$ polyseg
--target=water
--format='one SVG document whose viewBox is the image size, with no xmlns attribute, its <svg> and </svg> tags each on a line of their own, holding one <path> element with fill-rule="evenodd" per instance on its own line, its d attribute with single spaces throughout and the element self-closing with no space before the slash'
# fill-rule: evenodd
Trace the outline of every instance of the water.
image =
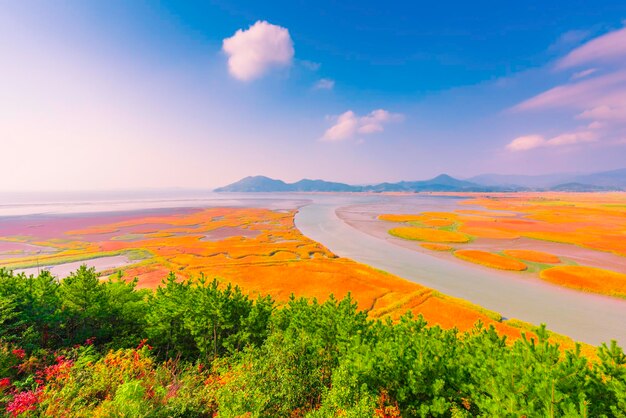
<svg viewBox="0 0 626 418">
<path fill-rule="evenodd" d="M 440 291 L 446 294 L 464 299 L 500 313 L 507 318 L 516 318 L 536 324 L 545 323 L 550 329 L 578 340 L 596 345 L 615 339 L 623 346 L 626 342 L 626 300 L 579 292 L 521 276 L 517 277 L 494 270 L 490 271 L 470 265 L 454 263 L 393 244 L 388 241 L 371 236 L 348 225 L 336 216 L 336 209 L 349 204 L 364 203 L 369 199 L 354 199 L 343 197 L 334 199 L 317 199 L 311 204 L 300 209 L 296 217 L 296 226 L 307 236 L 321 243 L 339 256 L 346 257 Z M 390 197 L 369 198 L 370 202 L 393 202 Z M 430 205 L 435 197 L 424 196 L 416 199 L 424 199 L 423 204 Z"/>
<path fill-rule="evenodd" d="M 55 277 L 60 279 L 69 276 L 71 273 L 76 271 L 81 265 L 85 264 L 89 268 L 93 267 L 98 272 L 111 269 L 118 268 L 137 262 L 130 260 L 127 256 L 121 255 L 111 256 L 95 258 L 81 261 L 71 262 L 48 266 L 44 266 L 21 269 L 17 269 L 14 271 L 16 274 L 23 273 L 27 275 L 38 275 L 40 271 L 47 270 Z"/>
</svg>

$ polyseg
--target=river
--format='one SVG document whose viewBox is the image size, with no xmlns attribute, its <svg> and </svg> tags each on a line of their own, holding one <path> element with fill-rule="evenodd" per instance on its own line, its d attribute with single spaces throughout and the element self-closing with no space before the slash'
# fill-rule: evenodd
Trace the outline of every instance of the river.
<svg viewBox="0 0 626 418">
<path fill-rule="evenodd" d="M 506 318 L 516 318 L 536 324 L 545 323 L 549 329 L 581 341 L 596 345 L 615 339 L 623 346 L 626 342 L 626 301 L 614 298 L 571 290 L 520 275 L 516 277 L 496 270 L 492 271 L 469 264 L 454 263 L 426 254 L 396 245 L 389 241 L 377 238 L 350 226 L 337 216 L 336 211 L 343 207 L 358 203 L 391 202 L 394 197 L 343 196 L 332 198 L 317 198 L 311 203 L 301 208 L 296 217 L 296 225 L 302 233 L 324 245 L 336 254 L 377 268 L 453 296 L 465 299 L 501 314 Z M 415 199 L 416 212 L 424 205 L 432 206 L 436 197 L 422 196 Z"/>
</svg>

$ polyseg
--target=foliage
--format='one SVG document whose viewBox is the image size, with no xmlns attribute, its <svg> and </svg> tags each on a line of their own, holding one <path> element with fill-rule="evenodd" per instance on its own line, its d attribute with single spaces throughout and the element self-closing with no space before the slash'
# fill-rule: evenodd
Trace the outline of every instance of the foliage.
<svg viewBox="0 0 626 418">
<path fill-rule="evenodd" d="M 3 310 L 0 343 L 0 411 L 7 416 L 137 417 L 242 416 L 277 417 L 468 417 L 473 416 L 626 417 L 626 355 L 614 342 L 598 347 L 596 360 L 583 356 L 579 347 L 568 351 L 549 341 L 546 327 L 533 328 L 533 338 L 525 336 L 513 342 L 479 322 L 471 331 L 445 330 L 409 313 L 397 320 L 372 321 L 349 295 L 339 301 L 331 296 L 325 302 L 293 297 L 277 310 L 269 297 L 250 298 L 238 288 L 201 277 L 195 281 L 179 281 L 171 274 L 151 296 L 120 280 L 97 280 L 94 271 L 83 267 L 59 284 L 45 273 L 35 278 L 0 270 L 0 306 Z M 96 336 L 77 343 L 84 335 Z"/>
</svg>

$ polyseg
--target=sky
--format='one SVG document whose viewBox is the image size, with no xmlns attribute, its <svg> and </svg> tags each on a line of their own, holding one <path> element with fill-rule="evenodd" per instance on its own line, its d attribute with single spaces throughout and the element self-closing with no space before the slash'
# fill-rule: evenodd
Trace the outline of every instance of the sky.
<svg viewBox="0 0 626 418">
<path fill-rule="evenodd" d="M 464 178 L 484 173 L 525 174 L 601 171 L 626 167 L 626 1 L 427 2 L 329 1 L 180 1 L 0 0 L 0 191 L 99 190 L 146 188 L 214 188 L 250 175 L 264 175 L 289 181 L 312 177 L 357 184 L 430 178 L 442 173 Z"/>
</svg>

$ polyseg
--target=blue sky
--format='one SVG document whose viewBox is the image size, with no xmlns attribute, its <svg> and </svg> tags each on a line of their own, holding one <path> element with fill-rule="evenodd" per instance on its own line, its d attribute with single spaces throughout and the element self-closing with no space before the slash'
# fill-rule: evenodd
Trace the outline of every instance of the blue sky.
<svg viewBox="0 0 626 418">
<path fill-rule="evenodd" d="M 1 190 L 106 189 L 145 187 L 215 187 L 248 175 L 263 174 L 292 181 L 305 177 L 357 183 L 422 179 L 444 172 L 463 177 L 489 172 L 535 174 L 563 171 L 590 171 L 626 167 L 626 3 L 622 2 L 404 2 L 245 2 L 31 1 L 0 2 L 0 122 L 0 139 L 6 159 L 0 168 Z"/>
</svg>

